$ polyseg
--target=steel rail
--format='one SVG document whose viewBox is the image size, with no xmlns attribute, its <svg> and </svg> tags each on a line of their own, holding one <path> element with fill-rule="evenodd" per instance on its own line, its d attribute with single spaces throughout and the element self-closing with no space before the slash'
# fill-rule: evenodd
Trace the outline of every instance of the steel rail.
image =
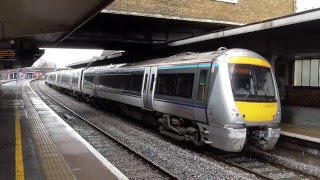
<svg viewBox="0 0 320 180">
<path fill-rule="evenodd" d="M 207 153 L 209 152 L 204 152 L 206 155 L 228 165 L 232 166 L 249 173 L 254 175 L 259 178 L 264 179 L 274 179 L 273 177 L 269 176 L 263 174 L 246 167 L 231 161 L 215 155 L 211 154 Z M 292 172 L 296 172 L 296 173 L 314 178 L 315 176 L 308 174 L 305 173 L 298 170 L 283 166 L 267 160 L 272 166 L 279 167 Z M 91 125 L 91 123 L 92 122 L 87 122 L 88 121 L 87 120 L 76 113 L 74 112 L 70 109 L 59 102 L 55 99 L 48 95 L 48 96 L 59 104 L 67 109 L 67 110 L 72 112 L 72 113 L 77 115 L 77 116 L 85 121 L 89 124 Z M 106 114 L 109 116 L 118 117 L 113 114 L 107 113 L 102 111 L 100 112 Z M 136 123 L 130 121 L 128 122 L 137 126 L 142 127 L 142 126 Z M 151 164 L 153 164 L 151 160 L 146 160 L 149 162 L 151 161 Z M 173 174 L 174 178 L 174 179 L 178 179 L 178 177 L 175 177 Z M 140 157 L 145 158 L 138 154 L 136 154 Z M 127 148 L 134 152 L 134 150 L 131 150 L 128 146 Z M 46 95 L 47 93 L 42 90 L 40 91 L 44 92 Z M 97 128 L 100 132 L 100 128 L 98 127 Z M 155 164 L 155 167 L 158 167 L 158 165 Z M 165 168 L 164 171 L 167 171 Z M 115 141 L 119 141 L 117 140 L 115 139 Z M 113 139 L 115 138 L 110 137 Z M 94 125 L 92 125 L 92 126 L 96 126 Z M 123 146 L 127 147 L 124 145 L 123 145 Z M 248 156 L 246 155 L 245 155 L 246 157 Z M 257 159 L 259 158 L 254 158 Z M 161 168 L 163 167 L 161 167 L 159 166 Z"/>
<path fill-rule="evenodd" d="M 126 149 L 135 155 L 149 163 L 155 168 L 165 175 L 172 179 L 179 179 L 177 176 L 171 173 L 166 169 L 154 162 L 150 159 L 141 155 L 131 148 L 126 145 L 121 141 L 115 138 L 111 135 L 106 132 L 102 129 L 86 119 L 63 104 L 51 96 L 40 88 L 39 87 L 37 82 L 34 82 L 38 90 L 35 91 L 38 91 L 39 90 L 48 97 L 57 103 L 65 109 L 73 114 L 91 126 L 98 131 L 114 141 L 115 142 L 119 144 Z"/>
</svg>

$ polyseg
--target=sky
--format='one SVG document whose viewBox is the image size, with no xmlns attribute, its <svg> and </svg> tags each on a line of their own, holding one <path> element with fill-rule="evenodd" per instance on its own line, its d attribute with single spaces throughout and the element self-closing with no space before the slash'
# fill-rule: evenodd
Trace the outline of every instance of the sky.
<svg viewBox="0 0 320 180">
<path fill-rule="evenodd" d="M 300 12 L 316 8 L 319 8 L 320 6 L 320 1 L 318 0 L 297 0 L 296 3 L 296 12 Z"/>
<path fill-rule="evenodd" d="M 44 59 L 47 61 L 51 62 L 55 62 L 57 66 L 57 68 L 61 68 L 64 67 L 69 64 L 81 61 L 88 60 L 94 57 L 95 56 L 100 56 L 103 51 L 103 50 L 83 49 L 75 49 L 55 48 L 43 48 L 45 49 L 45 53 L 44 54 L 40 59 Z"/>
</svg>

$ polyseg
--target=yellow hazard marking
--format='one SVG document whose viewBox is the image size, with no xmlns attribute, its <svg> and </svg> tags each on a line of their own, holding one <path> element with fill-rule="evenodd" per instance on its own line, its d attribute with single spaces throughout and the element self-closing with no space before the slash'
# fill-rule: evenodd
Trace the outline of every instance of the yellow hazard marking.
<svg viewBox="0 0 320 180">
<path fill-rule="evenodd" d="M 264 122 L 273 121 L 276 115 L 277 108 L 277 104 L 276 102 L 268 103 L 262 103 L 246 102 L 236 101 L 236 105 L 238 109 L 244 120 L 244 121 L 249 122 Z"/>
<path fill-rule="evenodd" d="M 15 115 L 15 138 L 16 136 L 15 143 L 15 173 L 15 179 L 18 180 L 23 180 L 25 179 L 24 172 L 23 156 L 22 149 L 22 140 L 21 135 L 20 118 L 18 106 L 16 106 Z M 18 101 L 17 99 L 19 88 L 18 88 L 16 96 L 16 101 Z"/>
<path fill-rule="evenodd" d="M 266 67 L 270 68 L 272 66 L 266 61 L 261 59 L 248 57 L 232 57 L 228 62 L 228 63 L 235 64 L 244 64 L 260 66 Z"/>
</svg>

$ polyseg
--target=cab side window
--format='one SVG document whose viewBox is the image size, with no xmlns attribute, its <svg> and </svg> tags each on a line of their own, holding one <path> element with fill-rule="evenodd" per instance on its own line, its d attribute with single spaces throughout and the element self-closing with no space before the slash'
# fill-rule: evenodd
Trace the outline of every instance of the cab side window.
<svg viewBox="0 0 320 180">
<path fill-rule="evenodd" d="M 200 73 L 200 75 L 198 87 L 197 99 L 200 100 L 204 100 L 205 98 L 205 93 L 207 85 L 208 70 L 201 70 Z"/>
</svg>

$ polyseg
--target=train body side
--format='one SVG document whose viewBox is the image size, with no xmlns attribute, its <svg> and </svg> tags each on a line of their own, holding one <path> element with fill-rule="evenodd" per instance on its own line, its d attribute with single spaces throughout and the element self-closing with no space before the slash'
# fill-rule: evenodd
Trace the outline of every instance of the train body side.
<svg viewBox="0 0 320 180">
<path fill-rule="evenodd" d="M 255 67 L 263 66 L 270 69 L 269 64 L 264 58 L 253 52 L 241 49 L 232 49 L 227 51 L 217 52 L 212 52 L 182 56 L 176 56 L 143 62 L 132 65 L 113 65 L 68 71 L 56 72 L 56 86 L 79 93 L 89 101 L 99 99 L 110 101 L 112 105 L 119 106 L 122 112 L 127 115 L 139 119 L 153 119 L 145 116 L 150 114 L 154 117 L 161 132 L 177 139 L 191 141 L 195 143 L 201 142 L 214 147 L 228 151 L 241 151 L 247 139 L 253 139 L 254 143 L 264 150 L 272 149 L 279 138 L 280 130 L 279 126 L 281 113 L 281 107 L 279 101 L 279 96 L 272 70 L 271 75 L 274 91 L 274 96 L 272 102 L 268 99 L 257 102 L 252 102 L 246 98 L 250 96 L 251 90 L 247 90 L 249 95 L 245 95 L 242 99 L 236 99 L 232 85 L 232 75 L 229 70 L 234 64 L 242 66 Z M 266 111 L 265 115 L 259 116 L 255 111 Z M 79 74 L 77 86 L 74 80 L 75 74 Z M 69 85 L 62 83 L 67 80 L 62 77 L 69 77 Z M 262 141 L 254 135 L 262 137 Z"/>
</svg>

